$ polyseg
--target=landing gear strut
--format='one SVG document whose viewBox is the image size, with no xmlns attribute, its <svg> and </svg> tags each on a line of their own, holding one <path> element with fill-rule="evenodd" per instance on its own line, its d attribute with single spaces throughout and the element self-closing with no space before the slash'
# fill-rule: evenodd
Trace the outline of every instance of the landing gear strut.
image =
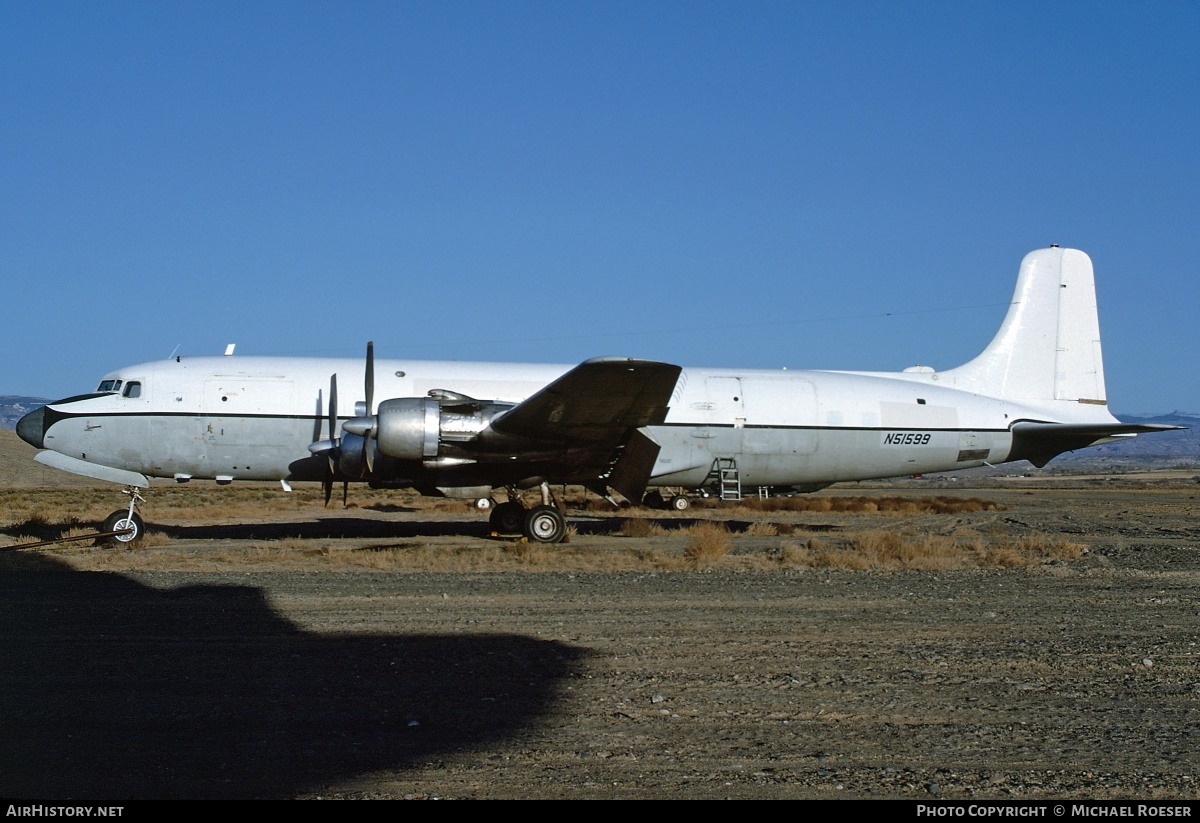
<svg viewBox="0 0 1200 823">
<path fill-rule="evenodd" d="M 101 531 L 106 533 L 113 532 L 117 533 L 100 539 L 96 543 L 112 545 L 131 545 L 140 541 L 145 533 L 145 527 L 143 519 L 135 511 L 136 504 L 146 501 L 135 486 L 122 489 L 123 494 L 129 495 L 130 501 L 127 510 L 118 510 L 109 515 L 104 522 Z"/>
</svg>

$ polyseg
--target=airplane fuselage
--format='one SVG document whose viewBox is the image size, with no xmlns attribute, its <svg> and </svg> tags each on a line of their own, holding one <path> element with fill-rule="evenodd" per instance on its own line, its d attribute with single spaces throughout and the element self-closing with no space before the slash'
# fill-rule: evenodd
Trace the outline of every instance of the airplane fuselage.
<svg viewBox="0 0 1200 823">
<path fill-rule="evenodd" d="M 1013 444 L 1012 423 L 1023 420 L 1054 421 L 1054 410 L 939 385 L 936 372 L 875 373 L 701 369 L 681 371 L 664 422 L 645 429 L 660 446 L 649 485 L 693 487 L 703 485 L 717 458 L 736 459 L 742 483 L 755 486 L 800 486 L 973 467 L 1007 460 Z M 309 453 L 308 445 L 328 435 L 328 387 L 335 372 L 345 397 L 362 381 L 362 361 L 305 358 L 205 357 L 153 362 L 113 371 L 103 381 L 120 381 L 120 390 L 51 403 L 45 417 L 43 447 L 84 461 L 156 477 L 233 480 L 320 480 L 325 470 L 323 461 Z M 375 366 L 375 396 L 420 398 L 435 390 L 451 390 L 481 400 L 517 404 L 569 371 L 570 365 L 379 360 Z M 456 460 L 452 443 L 445 443 L 439 456 L 387 466 L 396 482 L 431 487 L 472 485 L 477 473 L 480 485 L 495 483 L 495 466 Z M 1097 422 L 1113 419 L 1102 406 L 1094 411 Z M 338 424 L 352 416 L 346 402 Z"/>
<path fill-rule="evenodd" d="M 1108 412 L 1092 264 L 1085 253 L 1054 246 L 1025 255 L 1009 309 L 991 343 L 973 360 L 942 372 L 920 366 L 896 373 L 706 369 L 628 358 L 594 358 L 574 366 L 393 360 L 376 362 L 370 342 L 364 360 L 235 357 L 181 358 L 124 368 L 105 376 L 94 394 L 58 401 L 19 420 L 17 434 L 43 451 L 35 458 L 46 465 L 132 487 L 148 486 L 148 477 L 217 480 L 321 480 L 327 503 L 335 481 L 365 481 L 383 487 L 412 486 L 423 493 L 483 498 L 500 486 L 510 493 L 488 518 L 497 533 L 520 533 L 537 542 L 556 543 L 567 533 L 564 515 L 551 501 L 550 485 L 577 483 L 597 493 L 661 506 L 664 495 L 645 495 L 647 487 L 720 487 L 776 487 L 819 488 L 830 483 L 968 468 L 1024 459 L 1039 467 L 1063 452 L 1170 427 L 1122 423 Z M 132 491 L 130 509 L 110 515 L 105 530 L 130 542 L 141 534 Z M 542 504 L 527 509 L 516 490 L 541 486 Z M 676 495 L 670 505 L 686 508 L 687 497 Z"/>
</svg>

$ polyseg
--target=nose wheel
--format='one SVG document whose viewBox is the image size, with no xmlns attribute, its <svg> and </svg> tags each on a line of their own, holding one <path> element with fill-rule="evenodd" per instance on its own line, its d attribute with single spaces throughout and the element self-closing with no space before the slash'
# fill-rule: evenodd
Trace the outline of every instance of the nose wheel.
<svg viewBox="0 0 1200 823">
<path fill-rule="evenodd" d="M 129 495 L 130 503 L 127 509 L 115 511 L 107 517 L 101 528 L 101 532 L 106 535 L 97 540 L 97 544 L 118 545 L 132 545 L 140 542 L 145 533 L 145 525 L 141 516 L 136 513 L 135 508 L 139 502 L 146 502 L 136 487 L 129 487 L 122 490 L 123 494 Z"/>
<path fill-rule="evenodd" d="M 130 545 L 138 543 L 144 535 L 145 527 L 143 519 L 136 513 L 119 510 L 109 515 L 102 527 L 102 532 L 117 532 L 99 540 L 109 545 Z"/>
</svg>

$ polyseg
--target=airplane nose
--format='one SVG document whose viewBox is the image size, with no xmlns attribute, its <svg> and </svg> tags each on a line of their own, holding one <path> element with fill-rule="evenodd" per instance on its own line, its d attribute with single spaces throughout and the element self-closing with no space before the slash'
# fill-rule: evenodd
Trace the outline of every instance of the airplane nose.
<svg viewBox="0 0 1200 823">
<path fill-rule="evenodd" d="M 17 434 L 22 440 L 39 449 L 44 448 L 44 417 L 45 407 L 41 407 L 25 415 L 17 422 L 16 429 Z"/>
</svg>

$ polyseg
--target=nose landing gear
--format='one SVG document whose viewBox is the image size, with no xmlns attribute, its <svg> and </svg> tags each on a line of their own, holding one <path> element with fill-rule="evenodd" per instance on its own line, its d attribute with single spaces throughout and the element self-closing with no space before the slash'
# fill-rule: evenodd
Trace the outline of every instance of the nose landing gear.
<svg viewBox="0 0 1200 823">
<path fill-rule="evenodd" d="M 130 502 L 127 509 L 115 511 L 107 517 L 101 529 L 102 533 L 112 533 L 98 539 L 96 544 L 105 545 L 133 545 L 140 541 L 145 533 L 145 527 L 143 519 L 135 511 L 136 504 L 146 501 L 137 488 L 132 486 L 122 489 L 122 493 L 130 496 Z"/>
</svg>

